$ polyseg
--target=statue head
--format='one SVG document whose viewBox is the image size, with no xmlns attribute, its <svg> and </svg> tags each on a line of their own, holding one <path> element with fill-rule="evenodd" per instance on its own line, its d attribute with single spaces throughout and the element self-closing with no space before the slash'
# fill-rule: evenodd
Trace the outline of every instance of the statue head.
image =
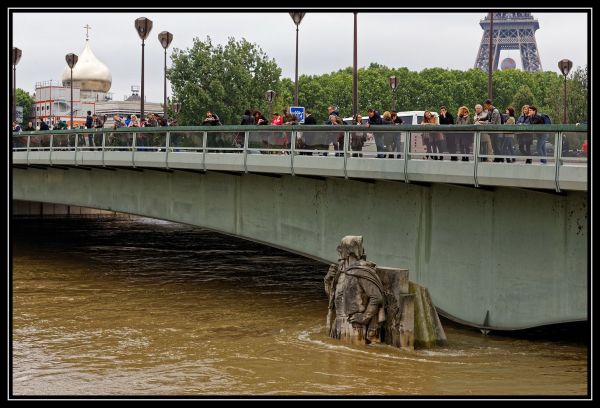
<svg viewBox="0 0 600 408">
<path fill-rule="evenodd" d="M 363 236 L 345 236 L 341 241 L 340 245 L 337 246 L 338 257 L 340 260 L 347 259 L 351 256 L 357 260 L 366 259 L 363 247 Z"/>
</svg>

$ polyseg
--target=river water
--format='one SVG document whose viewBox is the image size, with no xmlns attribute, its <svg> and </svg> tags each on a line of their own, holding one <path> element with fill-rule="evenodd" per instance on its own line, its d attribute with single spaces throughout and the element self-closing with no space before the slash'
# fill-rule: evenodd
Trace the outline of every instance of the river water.
<svg viewBox="0 0 600 408">
<path fill-rule="evenodd" d="M 16 219 L 12 223 L 12 391 L 14 395 L 169 395 L 222 396 L 235 395 L 352 396 L 461 396 L 552 395 L 584 396 L 587 392 L 588 378 L 587 331 L 580 326 L 568 326 L 560 336 L 549 330 L 527 335 L 492 333 L 488 336 L 442 319 L 448 339 L 447 347 L 430 350 L 403 351 L 386 345 L 350 346 L 326 337 L 324 327 L 328 302 L 322 286 L 327 265 L 286 252 L 190 226 L 142 218 L 79 218 Z"/>
</svg>

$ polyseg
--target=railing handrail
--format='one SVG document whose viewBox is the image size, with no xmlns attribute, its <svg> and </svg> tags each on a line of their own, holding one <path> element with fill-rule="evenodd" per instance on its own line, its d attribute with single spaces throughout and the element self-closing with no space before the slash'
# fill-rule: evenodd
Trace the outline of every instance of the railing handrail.
<svg viewBox="0 0 600 408">
<path fill-rule="evenodd" d="M 355 131 L 372 132 L 376 131 L 391 132 L 429 132 L 433 131 L 442 132 L 463 132 L 468 131 L 472 132 L 483 131 L 514 133 L 574 132 L 588 132 L 588 125 L 563 124 L 539 125 L 528 125 L 374 125 L 367 128 L 365 125 L 279 125 L 250 125 L 238 126 L 234 125 L 216 126 L 191 126 L 161 127 L 108 128 L 78 129 L 33 131 L 22 131 L 18 133 L 12 133 L 12 136 L 89 133 L 141 133 L 186 132 L 196 131 L 201 132 L 280 132 L 299 131 L 304 132 L 325 131 L 334 132 Z"/>
</svg>

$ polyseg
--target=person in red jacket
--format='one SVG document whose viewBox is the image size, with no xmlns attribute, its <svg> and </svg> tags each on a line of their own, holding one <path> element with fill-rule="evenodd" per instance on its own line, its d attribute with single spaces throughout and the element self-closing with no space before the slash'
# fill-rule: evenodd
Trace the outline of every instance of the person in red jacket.
<svg viewBox="0 0 600 408">
<path fill-rule="evenodd" d="M 283 123 L 282 117 L 276 112 L 272 114 L 271 125 L 282 125 Z"/>
<path fill-rule="evenodd" d="M 583 152 L 586 157 L 588 156 L 588 141 L 586 138 L 583 143 L 581 149 L 582 147 Z"/>
</svg>

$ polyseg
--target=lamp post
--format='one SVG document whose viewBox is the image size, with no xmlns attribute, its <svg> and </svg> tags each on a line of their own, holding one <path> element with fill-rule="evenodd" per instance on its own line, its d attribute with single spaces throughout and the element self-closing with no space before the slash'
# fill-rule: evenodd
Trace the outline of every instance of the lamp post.
<svg viewBox="0 0 600 408">
<path fill-rule="evenodd" d="M 289 13 L 293 20 L 296 26 L 296 48 L 295 71 L 295 89 L 294 102 L 295 106 L 299 106 L 298 97 L 298 91 L 299 93 L 298 86 L 298 51 L 299 25 L 306 13 L 294 12 Z"/>
<path fill-rule="evenodd" d="M 358 112 L 358 105 L 357 101 L 358 97 L 357 82 L 358 84 L 357 71 L 357 12 L 354 12 L 354 34 L 353 57 L 353 80 L 352 97 L 352 101 L 353 121 L 355 120 Z"/>
<path fill-rule="evenodd" d="M 389 85 L 392 91 L 392 110 L 395 111 L 396 111 L 396 107 L 395 92 L 397 88 L 397 77 L 395 76 L 390 76 L 388 79 Z"/>
<path fill-rule="evenodd" d="M 560 70 L 564 77 L 564 94 L 563 115 L 563 124 L 567 124 L 567 77 L 573 65 L 572 61 L 567 59 L 563 59 L 557 63 Z"/>
<path fill-rule="evenodd" d="M 493 47 L 493 12 L 490 12 L 490 18 L 489 41 L 488 65 L 488 99 L 493 100 L 492 76 L 493 69 L 492 66 L 493 60 L 492 62 L 493 55 L 492 51 Z"/>
<path fill-rule="evenodd" d="M 148 36 L 152 28 L 152 21 L 145 17 L 141 17 L 136 19 L 134 25 L 137 31 L 139 36 L 142 40 L 142 51 L 141 90 L 141 95 L 140 120 L 144 118 L 144 54 L 145 40 Z"/>
<path fill-rule="evenodd" d="M 161 44 L 164 49 L 164 117 L 166 121 L 168 119 L 167 106 L 167 85 L 166 76 L 167 64 L 166 66 L 167 58 L 167 49 L 172 41 L 173 36 L 170 32 L 166 31 L 162 31 L 162 32 L 158 34 L 158 38 Z"/>
<path fill-rule="evenodd" d="M 13 47 L 12 52 L 13 75 L 13 94 L 12 92 L 13 105 L 12 109 L 13 121 L 17 121 L 16 106 L 16 66 L 20 60 L 22 55 L 22 51 L 17 47 Z"/>
<path fill-rule="evenodd" d="M 270 123 L 272 111 L 272 103 L 276 95 L 276 92 L 272 90 L 269 90 L 265 92 L 265 97 L 267 101 L 269 104 L 269 114 L 268 119 L 269 123 Z"/>
<path fill-rule="evenodd" d="M 70 121 L 70 128 L 73 129 L 73 75 L 72 71 L 78 60 L 78 56 L 76 54 L 70 53 L 68 54 L 67 54 L 65 58 L 68 65 L 70 69 Z"/>
<path fill-rule="evenodd" d="M 178 115 L 180 111 L 182 106 L 181 102 L 173 102 L 172 107 L 174 112 L 176 116 L 176 122 L 178 119 Z"/>
</svg>

